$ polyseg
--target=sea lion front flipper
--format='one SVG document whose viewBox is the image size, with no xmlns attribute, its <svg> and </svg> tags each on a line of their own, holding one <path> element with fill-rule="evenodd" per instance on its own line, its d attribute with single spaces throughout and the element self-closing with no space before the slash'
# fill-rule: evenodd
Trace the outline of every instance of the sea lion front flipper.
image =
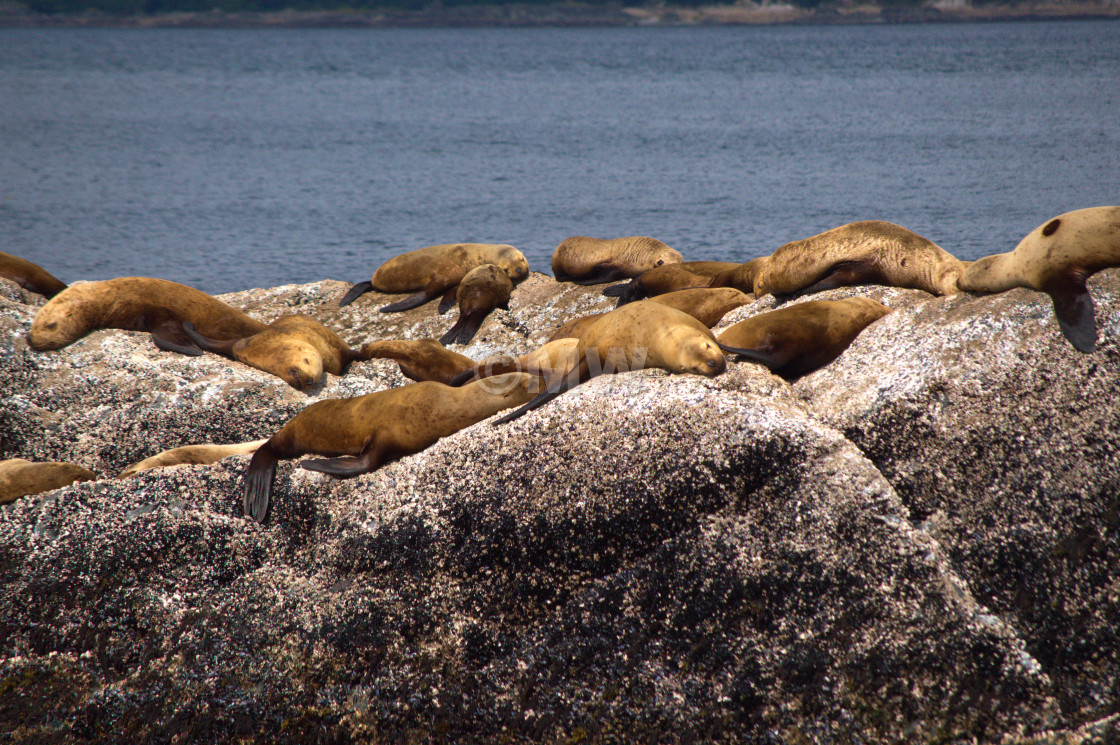
<svg viewBox="0 0 1120 745">
<path fill-rule="evenodd" d="M 495 420 L 494 425 L 506 423 L 520 417 L 529 411 L 539 407 L 550 401 L 570 389 L 590 378 L 590 366 L 585 356 L 580 362 L 578 368 L 574 368 L 551 383 L 546 390 L 539 394 L 533 399 L 518 409 Z"/>
<path fill-rule="evenodd" d="M 785 365 L 786 361 L 766 352 L 753 349 L 731 347 L 717 342 L 720 349 L 726 353 L 735 354 L 762 365 L 770 370 L 774 370 Z"/>
<path fill-rule="evenodd" d="M 168 319 L 153 325 L 150 331 L 151 336 L 157 347 L 166 351 L 170 351 L 190 356 L 199 356 L 203 354 L 203 350 L 187 335 L 181 322 L 174 319 Z"/>
<path fill-rule="evenodd" d="M 830 270 L 819 280 L 815 283 L 798 291 L 797 295 L 811 294 L 841 287 L 883 283 L 884 276 L 873 260 L 859 260 L 857 261 L 842 261 L 832 266 Z"/>
<path fill-rule="evenodd" d="M 425 289 L 400 301 L 384 306 L 378 310 L 383 313 L 400 312 L 418 307 L 428 302 L 441 293 L 441 290 L 432 291 L 428 288 Z"/>
<path fill-rule="evenodd" d="M 456 285 L 448 289 L 441 299 L 437 310 L 440 315 L 443 315 L 456 305 L 457 301 L 457 294 L 458 286 Z"/>
<path fill-rule="evenodd" d="M 203 350 L 232 357 L 234 344 L 239 340 L 219 340 L 206 337 L 197 332 L 192 322 L 188 321 L 183 323 L 183 330 L 187 337 L 195 344 Z"/>
<path fill-rule="evenodd" d="M 578 285 L 588 285 L 601 284 L 627 278 L 625 274 L 621 269 L 609 264 L 600 264 L 592 268 L 588 273 L 581 277 L 568 280 Z"/>
<path fill-rule="evenodd" d="M 1084 353 L 1094 352 L 1097 338 L 1093 301 L 1086 287 L 1088 273 L 1081 270 L 1072 270 L 1048 281 L 1043 289 L 1052 299 L 1056 318 L 1062 331 L 1074 347 Z"/>
<path fill-rule="evenodd" d="M 363 294 L 373 290 L 372 281 L 362 281 L 354 284 L 348 292 L 343 297 L 339 302 L 339 307 L 343 307 L 351 303 Z"/>
<path fill-rule="evenodd" d="M 382 464 L 382 449 L 371 443 L 360 455 L 355 457 L 351 456 L 305 460 L 298 463 L 302 468 L 323 473 L 340 478 L 347 478 L 374 471 Z"/>
<path fill-rule="evenodd" d="M 610 297 L 622 297 L 636 282 L 636 278 L 627 283 L 619 283 L 611 286 L 604 289 L 602 295 Z"/>
<path fill-rule="evenodd" d="M 469 343 L 478 330 L 488 313 L 477 311 L 472 313 L 461 315 L 457 321 L 438 341 L 445 346 L 451 343 L 464 344 Z"/>
<path fill-rule="evenodd" d="M 247 468 L 243 501 L 243 513 L 259 523 L 264 523 L 269 513 L 271 492 L 278 462 L 278 453 L 267 441 L 256 450 Z"/>
</svg>

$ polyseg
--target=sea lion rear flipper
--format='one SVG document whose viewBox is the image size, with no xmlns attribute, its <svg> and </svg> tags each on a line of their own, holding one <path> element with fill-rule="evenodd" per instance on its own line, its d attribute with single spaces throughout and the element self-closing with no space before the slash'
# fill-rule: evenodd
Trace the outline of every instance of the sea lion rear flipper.
<svg viewBox="0 0 1120 745">
<path fill-rule="evenodd" d="M 470 342 L 489 312 L 477 312 L 461 315 L 453 327 L 438 340 L 445 346 L 452 343 L 465 344 Z"/>
<path fill-rule="evenodd" d="M 186 333 L 181 322 L 174 319 L 168 319 L 152 326 L 150 333 L 156 346 L 166 351 L 170 351 L 190 356 L 199 356 L 204 352 Z"/>
<path fill-rule="evenodd" d="M 519 360 L 513 360 L 485 363 L 469 369 L 457 375 L 447 383 L 453 387 L 459 387 L 475 380 L 510 373 L 523 371 Z"/>
<path fill-rule="evenodd" d="M 448 289 L 441 299 L 437 310 L 440 315 L 443 315 L 456 305 L 457 301 L 457 294 L 458 286 L 456 285 Z"/>
<path fill-rule="evenodd" d="M 608 264 L 600 264 L 592 268 L 588 273 L 581 277 L 569 280 L 578 285 L 588 285 L 601 284 L 627 278 L 625 273 L 615 266 Z"/>
<path fill-rule="evenodd" d="M 243 513 L 260 523 L 265 522 L 269 513 L 271 493 L 278 460 L 278 453 L 267 441 L 256 450 L 247 468 L 243 502 Z"/>
<path fill-rule="evenodd" d="M 735 354 L 762 365 L 770 370 L 774 370 L 785 365 L 786 361 L 766 352 L 753 349 L 731 347 L 717 342 L 721 350 L 727 353 Z"/>
<path fill-rule="evenodd" d="M 399 312 L 418 307 L 428 302 L 438 295 L 440 291 L 430 292 L 426 287 L 425 289 L 403 300 L 382 307 L 378 310 L 383 313 Z"/>
<path fill-rule="evenodd" d="M 356 282 L 339 302 L 339 307 L 345 306 L 351 303 L 361 295 L 373 290 L 372 281 Z"/>
<path fill-rule="evenodd" d="M 233 347 L 237 340 L 219 340 L 206 337 L 197 332 L 192 322 L 187 321 L 183 323 L 183 330 L 186 336 L 195 344 L 203 350 L 228 356 L 232 356 Z"/>
<path fill-rule="evenodd" d="M 621 297 L 636 283 L 636 279 L 626 283 L 619 283 L 611 286 L 604 289 L 602 295 L 610 297 Z"/>
<path fill-rule="evenodd" d="M 801 295 L 811 294 L 841 287 L 883 283 L 884 279 L 883 274 L 872 260 L 860 260 L 856 261 L 841 261 L 836 264 L 817 282 L 795 293 Z"/>
<path fill-rule="evenodd" d="M 530 411 L 541 406 L 582 382 L 590 378 L 590 366 L 585 356 L 577 368 L 573 369 L 550 384 L 546 390 L 539 394 L 533 399 L 518 409 L 495 420 L 494 425 L 503 424 L 518 418 Z"/>
<path fill-rule="evenodd" d="M 320 472 L 340 478 L 347 478 L 374 471 L 382 464 L 382 449 L 371 443 L 358 457 L 348 456 L 306 460 L 300 462 L 299 466 L 307 470 Z"/>
<path fill-rule="evenodd" d="M 1084 353 L 1094 352 L 1097 338 L 1093 301 L 1087 290 L 1086 281 L 1088 274 L 1082 270 L 1073 270 L 1051 280 L 1043 289 L 1052 299 L 1056 318 L 1062 331 L 1074 347 Z"/>
</svg>

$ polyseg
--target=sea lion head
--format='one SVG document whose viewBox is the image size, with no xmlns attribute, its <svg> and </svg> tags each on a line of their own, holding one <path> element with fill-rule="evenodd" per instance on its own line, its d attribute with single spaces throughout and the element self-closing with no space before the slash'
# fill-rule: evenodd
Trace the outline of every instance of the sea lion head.
<svg viewBox="0 0 1120 745">
<path fill-rule="evenodd" d="M 680 345 L 679 369 L 675 372 L 685 372 L 710 377 L 720 374 L 726 370 L 726 361 L 723 353 L 719 348 L 717 343 L 713 340 L 697 335 L 686 340 Z"/>
<path fill-rule="evenodd" d="M 517 283 L 526 278 L 529 272 L 529 265 L 527 260 L 521 251 L 512 246 L 506 246 L 501 249 L 498 258 L 498 266 L 504 270 L 512 282 Z"/>
<path fill-rule="evenodd" d="M 85 335 L 92 329 L 98 327 L 96 303 L 90 302 L 80 290 L 79 285 L 67 289 L 57 295 L 41 308 L 34 320 L 27 338 L 32 349 L 39 351 L 55 350 L 64 347 Z"/>
</svg>

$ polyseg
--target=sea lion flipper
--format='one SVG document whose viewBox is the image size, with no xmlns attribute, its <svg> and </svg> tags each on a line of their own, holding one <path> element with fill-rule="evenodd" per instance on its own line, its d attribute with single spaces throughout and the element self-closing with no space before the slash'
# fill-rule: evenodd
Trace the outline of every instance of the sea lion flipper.
<svg viewBox="0 0 1120 745">
<path fill-rule="evenodd" d="M 493 425 L 503 424 L 518 418 L 528 412 L 545 404 L 570 389 L 590 378 L 590 366 L 585 356 L 577 368 L 574 368 L 551 383 L 546 390 L 539 394 L 529 402 L 514 411 L 494 421 Z"/>
<path fill-rule="evenodd" d="M 743 348 L 732 347 L 721 344 L 717 344 L 725 353 L 735 354 L 762 365 L 771 370 L 777 369 L 785 364 L 785 361 L 779 359 L 774 355 L 759 350 Z"/>
<path fill-rule="evenodd" d="M 448 289 L 443 295 L 441 299 L 437 310 L 440 315 L 443 315 L 456 305 L 457 301 L 457 294 L 458 286 L 457 285 Z"/>
<path fill-rule="evenodd" d="M 191 356 L 200 356 L 204 351 L 187 335 L 181 322 L 177 320 L 170 319 L 153 325 L 150 332 L 152 338 L 157 347 L 164 350 Z"/>
<path fill-rule="evenodd" d="M 209 338 L 202 335 L 195 328 L 192 322 L 187 321 L 183 323 L 183 330 L 186 336 L 195 344 L 203 350 L 228 356 L 232 356 L 232 349 L 237 340 L 230 340 L 226 341 Z"/>
<path fill-rule="evenodd" d="M 626 275 L 621 269 L 610 264 L 601 264 L 595 266 L 587 273 L 581 277 L 569 280 L 578 285 L 588 285 L 601 284 L 627 278 Z"/>
<path fill-rule="evenodd" d="M 484 312 L 475 312 L 461 315 L 455 324 L 438 340 L 445 346 L 452 343 L 466 344 L 471 341 L 488 313 Z"/>
<path fill-rule="evenodd" d="M 612 285 L 604 289 L 602 295 L 610 297 L 620 297 L 624 295 L 631 286 L 636 283 L 636 280 L 632 280 L 631 282 Z"/>
<path fill-rule="evenodd" d="M 256 450 L 247 467 L 243 503 L 243 513 L 260 523 L 264 523 L 269 514 L 271 493 L 278 460 L 278 453 L 267 441 Z"/>
<path fill-rule="evenodd" d="M 882 272 L 873 260 L 852 260 L 838 262 L 817 282 L 797 292 L 798 295 L 812 294 L 835 288 L 871 284 L 885 283 Z"/>
<path fill-rule="evenodd" d="M 351 303 L 363 294 L 373 290 L 372 281 L 362 281 L 354 284 L 348 292 L 343 297 L 339 302 L 339 307 L 343 307 Z"/>
<path fill-rule="evenodd" d="M 399 312 L 418 307 L 432 300 L 438 293 L 430 293 L 425 289 L 403 300 L 382 307 L 378 310 L 383 313 Z"/>
<path fill-rule="evenodd" d="M 372 443 L 357 457 L 349 456 L 315 459 L 301 461 L 299 465 L 304 469 L 323 473 L 340 478 L 352 477 L 376 470 L 382 464 L 382 450 Z"/>
<path fill-rule="evenodd" d="M 1084 353 L 1094 352 L 1097 338 L 1093 301 L 1085 285 L 1088 273 L 1080 270 L 1073 270 L 1056 277 L 1048 283 L 1044 289 L 1052 299 L 1056 318 L 1062 331 L 1074 347 Z"/>
</svg>

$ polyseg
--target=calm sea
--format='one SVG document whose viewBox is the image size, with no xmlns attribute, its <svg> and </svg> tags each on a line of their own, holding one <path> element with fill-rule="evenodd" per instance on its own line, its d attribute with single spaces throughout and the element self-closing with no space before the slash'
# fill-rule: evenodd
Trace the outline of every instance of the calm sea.
<svg viewBox="0 0 1120 745">
<path fill-rule="evenodd" d="M 363 280 L 388 256 L 425 245 L 458 241 L 513 243 L 546 273 L 554 246 L 569 235 L 653 235 L 693 258 L 745 260 L 845 222 L 875 218 L 902 223 L 964 259 L 1010 249 L 1029 229 L 1070 208 L 1120 203 L 1120 22 L 1102 21 L 840 27 L 431 30 L 0 30 L 0 249 L 31 259 L 67 281 L 131 275 L 160 276 L 216 292 L 329 278 Z"/>
</svg>

